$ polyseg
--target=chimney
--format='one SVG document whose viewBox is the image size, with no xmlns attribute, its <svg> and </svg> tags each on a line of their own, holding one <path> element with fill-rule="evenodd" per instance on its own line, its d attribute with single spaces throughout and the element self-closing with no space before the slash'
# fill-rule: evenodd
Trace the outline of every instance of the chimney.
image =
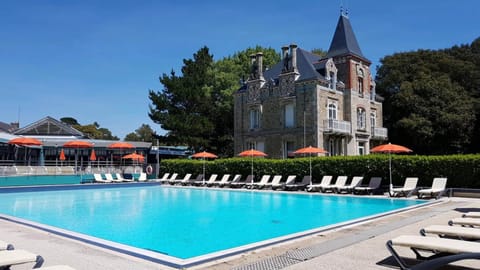
<svg viewBox="0 0 480 270">
<path fill-rule="evenodd" d="M 256 60 L 258 68 L 257 69 L 257 78 L 259 79 L 263 79 L 263 54 L 262 52 L 258 52 L 256 55 Z"/>
<path fill-rule="evenodd" d="M 289 47 L 287 46 L 283 46 L 282 49 L 282 53 L 283 67 L 282 72 L 288 72 L 290 68 L 289 67 L 289 58 L 288 51 Z"/>
<path fill-rule="evenodd" d="M 291 68 L 293 72 L 297 72 L 297 46 L 296 44 L 292 44 L 290 45 L 291 63 Z"/>
<path fill-rule="evenodd" d="M 250 79 L 255 79 L 257 74 L 255 73 L 257 73 L 256 68 L 256 56 L 255 54 L 251 54 L 250 56 L 251 66 Z"/>
</svg>

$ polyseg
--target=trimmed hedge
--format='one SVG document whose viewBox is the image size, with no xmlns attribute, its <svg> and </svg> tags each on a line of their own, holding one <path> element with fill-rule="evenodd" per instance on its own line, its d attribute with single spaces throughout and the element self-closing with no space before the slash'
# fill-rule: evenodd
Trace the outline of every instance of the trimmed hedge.
<svg viewBox="0 0 480 270">
<path fill-rule="evenodd" d="M 285 160 L 262 158 L 237 158 L 219 159 L 205 162 L 206 174 L 209 175 L 214 173 L 219 175 L 228 174 L 241 174 L 245 176 L 251 174 L 252 163 L 254 175 L 260 176 L 265 174 L 276 175 L 295 175 L 299 176 L 308 175 L 311 159 L 313 180 L 318 183 L 323 175 L 332 175 L 363 176 L 367 179 L 373 176 L 380 176 L 384 179 L 382 185 L 388 185 L 389 173 L 389 155 L 385 154 L 374 154 L 376 155 L 354 156 L 314 157 L 305 157 Z M 419 177 L 418 186 L 431 186 L 434 177 L 448 177 L 448 187 L 475 188 L 480 188 L 480 154 L 472 155 L 424 156 L 400 155 L 391 155 L 392 167 L 392 179 L 394 185 L 403 185 L 405 177 L 414 176 Z M 160 172 L 175 172 L 182 176 L 187 173 L 198 174 L 203 173 L 203 160 L 169 159 L 161 161 Z"/>
</svg>

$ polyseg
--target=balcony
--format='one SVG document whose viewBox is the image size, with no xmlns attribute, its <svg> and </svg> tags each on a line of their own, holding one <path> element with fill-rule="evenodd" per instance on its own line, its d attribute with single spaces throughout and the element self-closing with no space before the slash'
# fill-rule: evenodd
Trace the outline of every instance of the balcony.
<svg viewBox="0 0 480 270">
<path fill-rule="evenodd" d="M 388 130 L 387 128 L 379 127 L 374 127 L 372 128 L 372 132 L 371 134 L 372 138 L 377 139 L 387 139 L 388 137 Z"/>
<path fill-rule="evenodd" d="M 324 131 L 325 133 L 338 134 L 351 134 L 351 124 L 350 122 L 337 120 L 331 119 L 327 119 L 329 120 L 324 120 Z"/>
</svg>

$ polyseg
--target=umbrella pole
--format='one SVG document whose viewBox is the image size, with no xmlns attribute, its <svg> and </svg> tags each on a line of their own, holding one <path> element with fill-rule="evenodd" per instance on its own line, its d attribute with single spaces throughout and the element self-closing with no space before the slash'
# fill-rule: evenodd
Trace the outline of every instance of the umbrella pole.
<svg viewBox="0 0 480 270">
<path fill-rule="evenodd" d="M 391 159 L 391 154 L 389 151 L 389 177 L 390 183 L 389 190 L 391 195 L 392 188 L 393 190 L 392 175 Z"/>
<path fill-rule="evenodd" d="M 253 174 L 253 154 L 251 157 L 251 172 L 252 178 L 251 179 L 251 183 L 253 183 L 253 177 L 254 179 Z"/>
<path fill-rule="evenodd" d="M 203 158 L 203 168 L 202 183 L 204 187 L 205 184 L 205 158 Z"/>
<path fill-rule="evenodd" d="M 312 184 L 312 167 L 311 160 L 312 162 L 311 157 L 311 153 L 309 154 L 310 160 L 309 159 L 310 171 L 310 187 Z"/>
</svg>

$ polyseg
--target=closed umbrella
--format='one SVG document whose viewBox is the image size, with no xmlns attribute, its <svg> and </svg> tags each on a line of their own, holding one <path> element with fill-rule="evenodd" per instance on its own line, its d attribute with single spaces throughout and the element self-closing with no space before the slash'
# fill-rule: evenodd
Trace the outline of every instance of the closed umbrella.
<svg viewBox="0 0 480 270">
<path fill-rule="evenodd" d="M 251 175 L 253 176 L 253 157 L 264 157 L 268 156 L 268 155 L 261 151 L 253 149 L 249 149 L 251 150 L 246 150 L 238 154 L 238 156 L 245 157 L 251 157 Z M 252 178 L 252 184 L 253 182 L 253 177 Z"/>
<path fill-rule="evenodd" d="M 311 154 L 327 153 L 327 151 L 323 149 L 315 147 L 310 146 L 308 147 L 302 148 L 295 151 L 294 154 L 309 154 L 310 159 L 309 160 L 310 182 L 310 186 L 312 183 L 312 169 L 311 158 Z"/>
<path fill-rule="evenodd" d="M 370 152 L 375 153 L 388 153 L 389 155 L 389 181 L 390 179 L 389 193 L 391 193 L 392 187 L 393 189 L 392 179 L 392 175 L 391 154 L 394 153 L 403 153 L 412 152 L 412 150 L 406 147 L 399 145 L 388 143 L 389 144 L 385 144 L 377 146 L 371 149 Z"/>
<path fill-rule="evenodd" d="M 212 153 L 211 153 L 204 151 L 203 152 L 197 153 L 193 155 L 192 154 L 192 158 L 202 158 L 203 160 L 203 177 L 202 182 L 203 180 L 203 185 L 205 185 L 205 162 L 207 158 L 209 158 L 214 159 L 218 157 L 218 156 Z"/>
</svg>

